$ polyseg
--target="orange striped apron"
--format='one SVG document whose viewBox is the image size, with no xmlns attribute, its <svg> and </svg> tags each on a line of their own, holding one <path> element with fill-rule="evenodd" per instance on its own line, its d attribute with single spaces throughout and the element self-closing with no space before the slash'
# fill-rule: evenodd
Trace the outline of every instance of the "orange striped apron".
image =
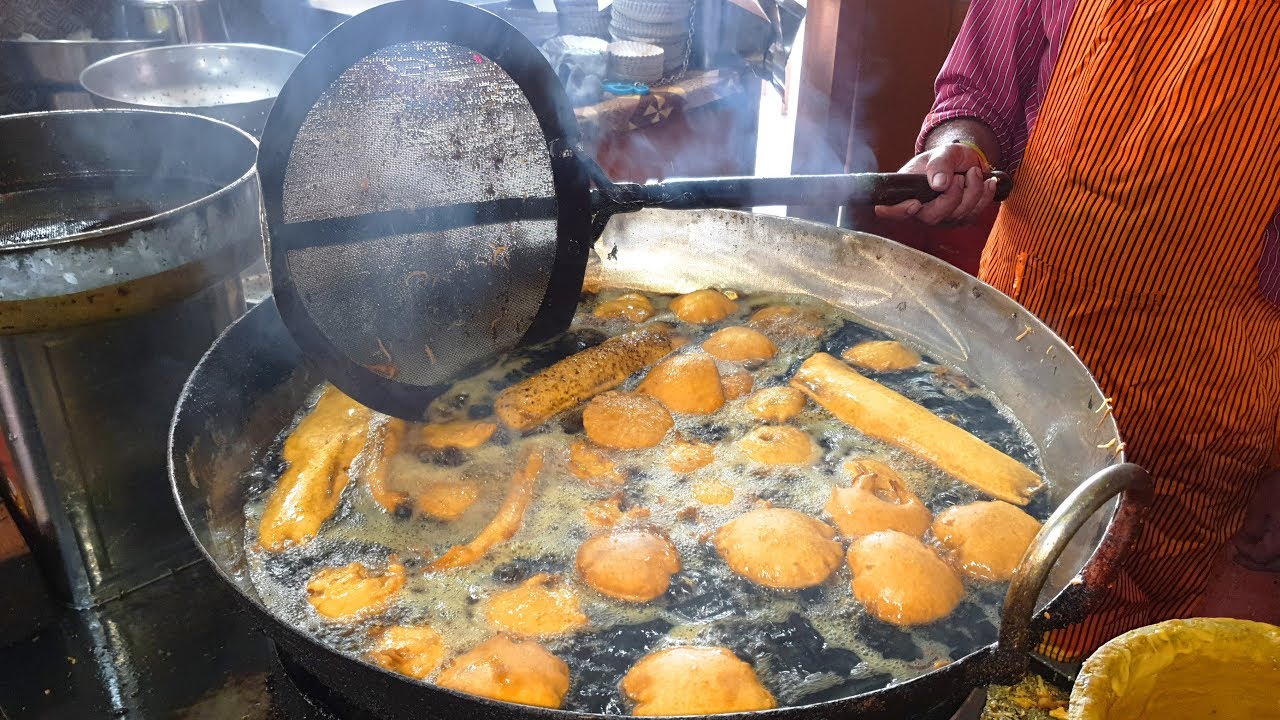
<svg viewBox="0 0 1280 720">
<path fill-rule="evenodd" d="M 1127 629 L 1191 613 L 1207 584 L 1212 559 L 1241 527 L 1245 507 L 1280 443 L 1280 308 L 1260 295 L 1257 272 L 1264 230 L 1280 203 L 1280 0 L 1079 0 L 1011 197 L 1004 203 L 983 255 L 980 276 L 1038 315 L 1072 345 L 1113 400 L 1129 457 L 1153 473 L 1156 497 L 1147 523 L 1115 584 L 1082 623 L 1048 633 L 1041 650 L 1058 660 L 1076 660 Z"/>
</svg>

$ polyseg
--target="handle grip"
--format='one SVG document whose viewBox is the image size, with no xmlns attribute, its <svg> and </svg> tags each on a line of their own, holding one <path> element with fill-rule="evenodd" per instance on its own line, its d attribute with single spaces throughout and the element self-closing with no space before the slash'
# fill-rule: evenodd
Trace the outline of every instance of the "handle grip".
<svg viewBox="0 0 1280 720">
<path fill-rule="evenodd" d="M 622 183 L 614 187 L 622 212 L 649 206 L 670 209 L 705 209 L 714 208 L 737 209 L 765 205 L 890 205 L 913 199 L 927 202 L 941 194 L 930 187 L 926 176 L 919 174 L 891 173 L 860 173 L 839 175 L 807 175 L 780 177 L 734 177 L 676 180 L 639 185 Z M 1012 178 L 1005 173 L 994 170 L 986 176 L 997 180 L 996 200 L 1004 200 L 1012 189 Z"/>
<path fill-rule="evenodd" d="M 1105 568 L 1101 572 L 1113 572 L 1116 560 L 1126 554 L 1135 540 L 1150 489 L 1150 477 L 1142 467 L 1130 463 L 1121 463 L 1099 471 L 1080 484 L 1062 503 L 1040 530 L 1015 572 L 1005 599 L 998 646 L 1003 670 L 1011 680 L 1021 676 L 1025 671 L 1035 639 L 1032 623 L 1036 603 L 1054 565 L 1071 540 L 1091 516 L 1118 494 L 1125 493 L 1121 506 L 1109 525 L 1101 545 L 1084 570 L 1085 583 L 1099 582 L 1095 565 Z M 1136 502 L 1127 502 L 1132 496 Z"/>
</svg>

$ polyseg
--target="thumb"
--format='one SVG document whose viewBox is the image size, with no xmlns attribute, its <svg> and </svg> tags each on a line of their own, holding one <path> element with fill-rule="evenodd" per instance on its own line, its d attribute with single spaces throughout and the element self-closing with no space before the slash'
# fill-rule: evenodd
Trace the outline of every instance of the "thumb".
<svg viewBox="0 0 1280 720">
<path fill-rule="evenodd" d="M 962 146 L 954 144 L 948 144 L 934 152 L 926 164 L 924 171 L 928 178 L 930 185 L 935 191 L 944 192 L 950 187 L 951 183 L 959 181 L 955 174 L 962 160 Z"/>
</svg>

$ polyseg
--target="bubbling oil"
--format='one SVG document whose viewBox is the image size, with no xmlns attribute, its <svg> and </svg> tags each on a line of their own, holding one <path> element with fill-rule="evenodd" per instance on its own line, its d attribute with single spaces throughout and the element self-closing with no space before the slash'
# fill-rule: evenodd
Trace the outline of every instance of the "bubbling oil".
<svg viewBox="0 0 1280 720">
<path fill-rule="evenodd" d="M 797 705 L 845 697 L 905 681 L 993 642 L 1005 585 L 966 581 L 967 596 L 951 616 L 929 626 L 901 629 L 876 620 L 851 596 L 849 570 L 844 565 L 822 585 L 797 592 L 761 588 L 733 574 L 709 544 L 713 530 L 765 501 L 822 518 L 832 487 L 849 485 L 841 466 L 850 456 L 877 456 L 900 471 L 911 489 L 934 511 L 980 499 L 979 493 L 910 455 L 864 435 L 811 404 L 789 423 L 808 432 L 819 448 L 820 459 L 808 466 L 763 466 L 747 459 L 733 442 L 761 424 L 747 409 L 744 395 L 711 416 L 674 415 L 675 428 L 658 447 L 614 455 L 626 483 L 618 489 L 594 488 L 569 473 L 568 446 L 582 438 L 581 408 L 564 413 L 522 438 L 502 429 L 481 448 L 451 453 L 404 453 L 391 460 L 392 483 L 409 493 L 429 482 L 463 479 L 478 488 L 478 500 L 458 519 L 447 523 L 386 513 L 357 478 L 381 448 L 372 439 L 352 467 L 352 481 L 338 510 L 312 542 L 275 554 L 260 550 L 255 536 L 271 483 L 245 507 L 248 572 L 265 605 L 283 620 L 308 631 L 338 651 L 362 658 L 373 626 L 428 623 L 442 635 L 453 654 L 464 652 L 495 633 L 483 616 L 483 599 L 544 571 L 573 581 L 591 625 L 572 636 L 543 640 L 571 668 L 572 683 L 565 709 L 621 715 L 628 710 L 617 684 L 632 664 L 653 650 L 689 643 L 724 644 L 751 664 L 782 705 Z M 575 555 L 581 543 L 601 530 L 584 522 L 584 507 L 622 491 L 624 507 L 648 508 L 647 523 L 663 530 L 679 550 L 682 566 L 664 597 L 640 605 L 611 600 L 576 580 Z M 1037 447 L 1005 406 L 958 371 L 929 359 L 927 348 L 916 348 L 925 360 L 917 369 L 868 375 L 953 422 L 1042 474 Z M 691 352 L 716 328 L 745 324 L 753 310 L 780 303 L 819 310 L 825 329 L 819 338 L 775 339 L 781 349 L 775 359 L 747 366 L 757 389 L 785 385 L 801 362 L 818 350 L 838 354 L 855 343 L 889 336 L 828 305 L 807 297 L 768 295 L 740 296 L 738 313 L 712 326 L 680 324 L 668 309 L 668 297 L 650 295 L 659 319 L 672 323 L 691 341 L 677 352 Z M 569 354 L 635 327 L 591 316 L 596 297 L 587 295 L 569 333 L 555 341 L 519 352 L 487 372 L 459 383 L 428 412 L 430 421 L 488 418 L 497 392 Z M 349 623 L 325 622 L 306 601 L 305 583 L 316 570 L 359 561 L 378 570 L 393 553 L 408 567 L 408 582 L 393 607 L 375 618 Z M 475 536 L 497 512 L 524 445 L 540 446 L 546 459 L 519 533 L 472 565 L 440 572 L 424 572 L 428 560 Z M 666 455 L 677 436 L 715 444 L 715 462 L 690 474 L 669 470 Z M 714 479 L 733 488 L 733 499 L 726 505 L 703 505 L 692 496 L 695 482 Z M 292 428 L 285 428 L 254 473 L 279 477 L 279 448 Z M 1050 508 L 1041 500 L 1026 509 L 1042 521 Z M 621 389 L 635 389 L 643 371 L 625 381 Z M 717 361 L 723 373 L 743 366 Z"/>
</svg>

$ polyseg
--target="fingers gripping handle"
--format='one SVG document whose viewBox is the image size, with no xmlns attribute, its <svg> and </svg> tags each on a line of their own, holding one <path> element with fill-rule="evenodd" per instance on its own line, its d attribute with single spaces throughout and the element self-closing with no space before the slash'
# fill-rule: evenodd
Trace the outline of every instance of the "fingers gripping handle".
<svg viewBox="0 0 1280 720">
<path fill-rule="evenodd" d="M 938 197 L 941 193 L 930 186 L 926 174 L 883 174 L 884 179 L 873 200 L 873 205 L 893 205 L 913 199 L 923 202 L 928 202 Z M 996 179 L 996 188 L 994 199 L 998 202 L 1005 200 L 1013 189 L 1012 177 L 1001 171 L 992 171 L 985 174 L 985 179 Z"/>
<path fill-rule="evenodd" d="M 1117 557 L 1126 554 L 1136 537 L 1140 518 L 1132 515 L 1143 502 L 1128 503 L 1129 496 L 1146 497 L 1150 482 L 1147 471 L 1132 463 L 1123 463 L 1103 469 L 1080 484 L 1062 503 L 1040 530 L 1015 572 L 1005 600 L 998 647 L 1012 673 L 1021 675 L 1035 642 L 1032 620 L 1038 599 L 1053 567 L 1071 540 L 1092 516 L 1116 495 L 1125 492 L 1121 505 L 1090 565 L 1101 559 L 1108 565 Z M 1085 567 L 1086 582 L 1092 580 L 1090 567 Z"/>
</svg>

